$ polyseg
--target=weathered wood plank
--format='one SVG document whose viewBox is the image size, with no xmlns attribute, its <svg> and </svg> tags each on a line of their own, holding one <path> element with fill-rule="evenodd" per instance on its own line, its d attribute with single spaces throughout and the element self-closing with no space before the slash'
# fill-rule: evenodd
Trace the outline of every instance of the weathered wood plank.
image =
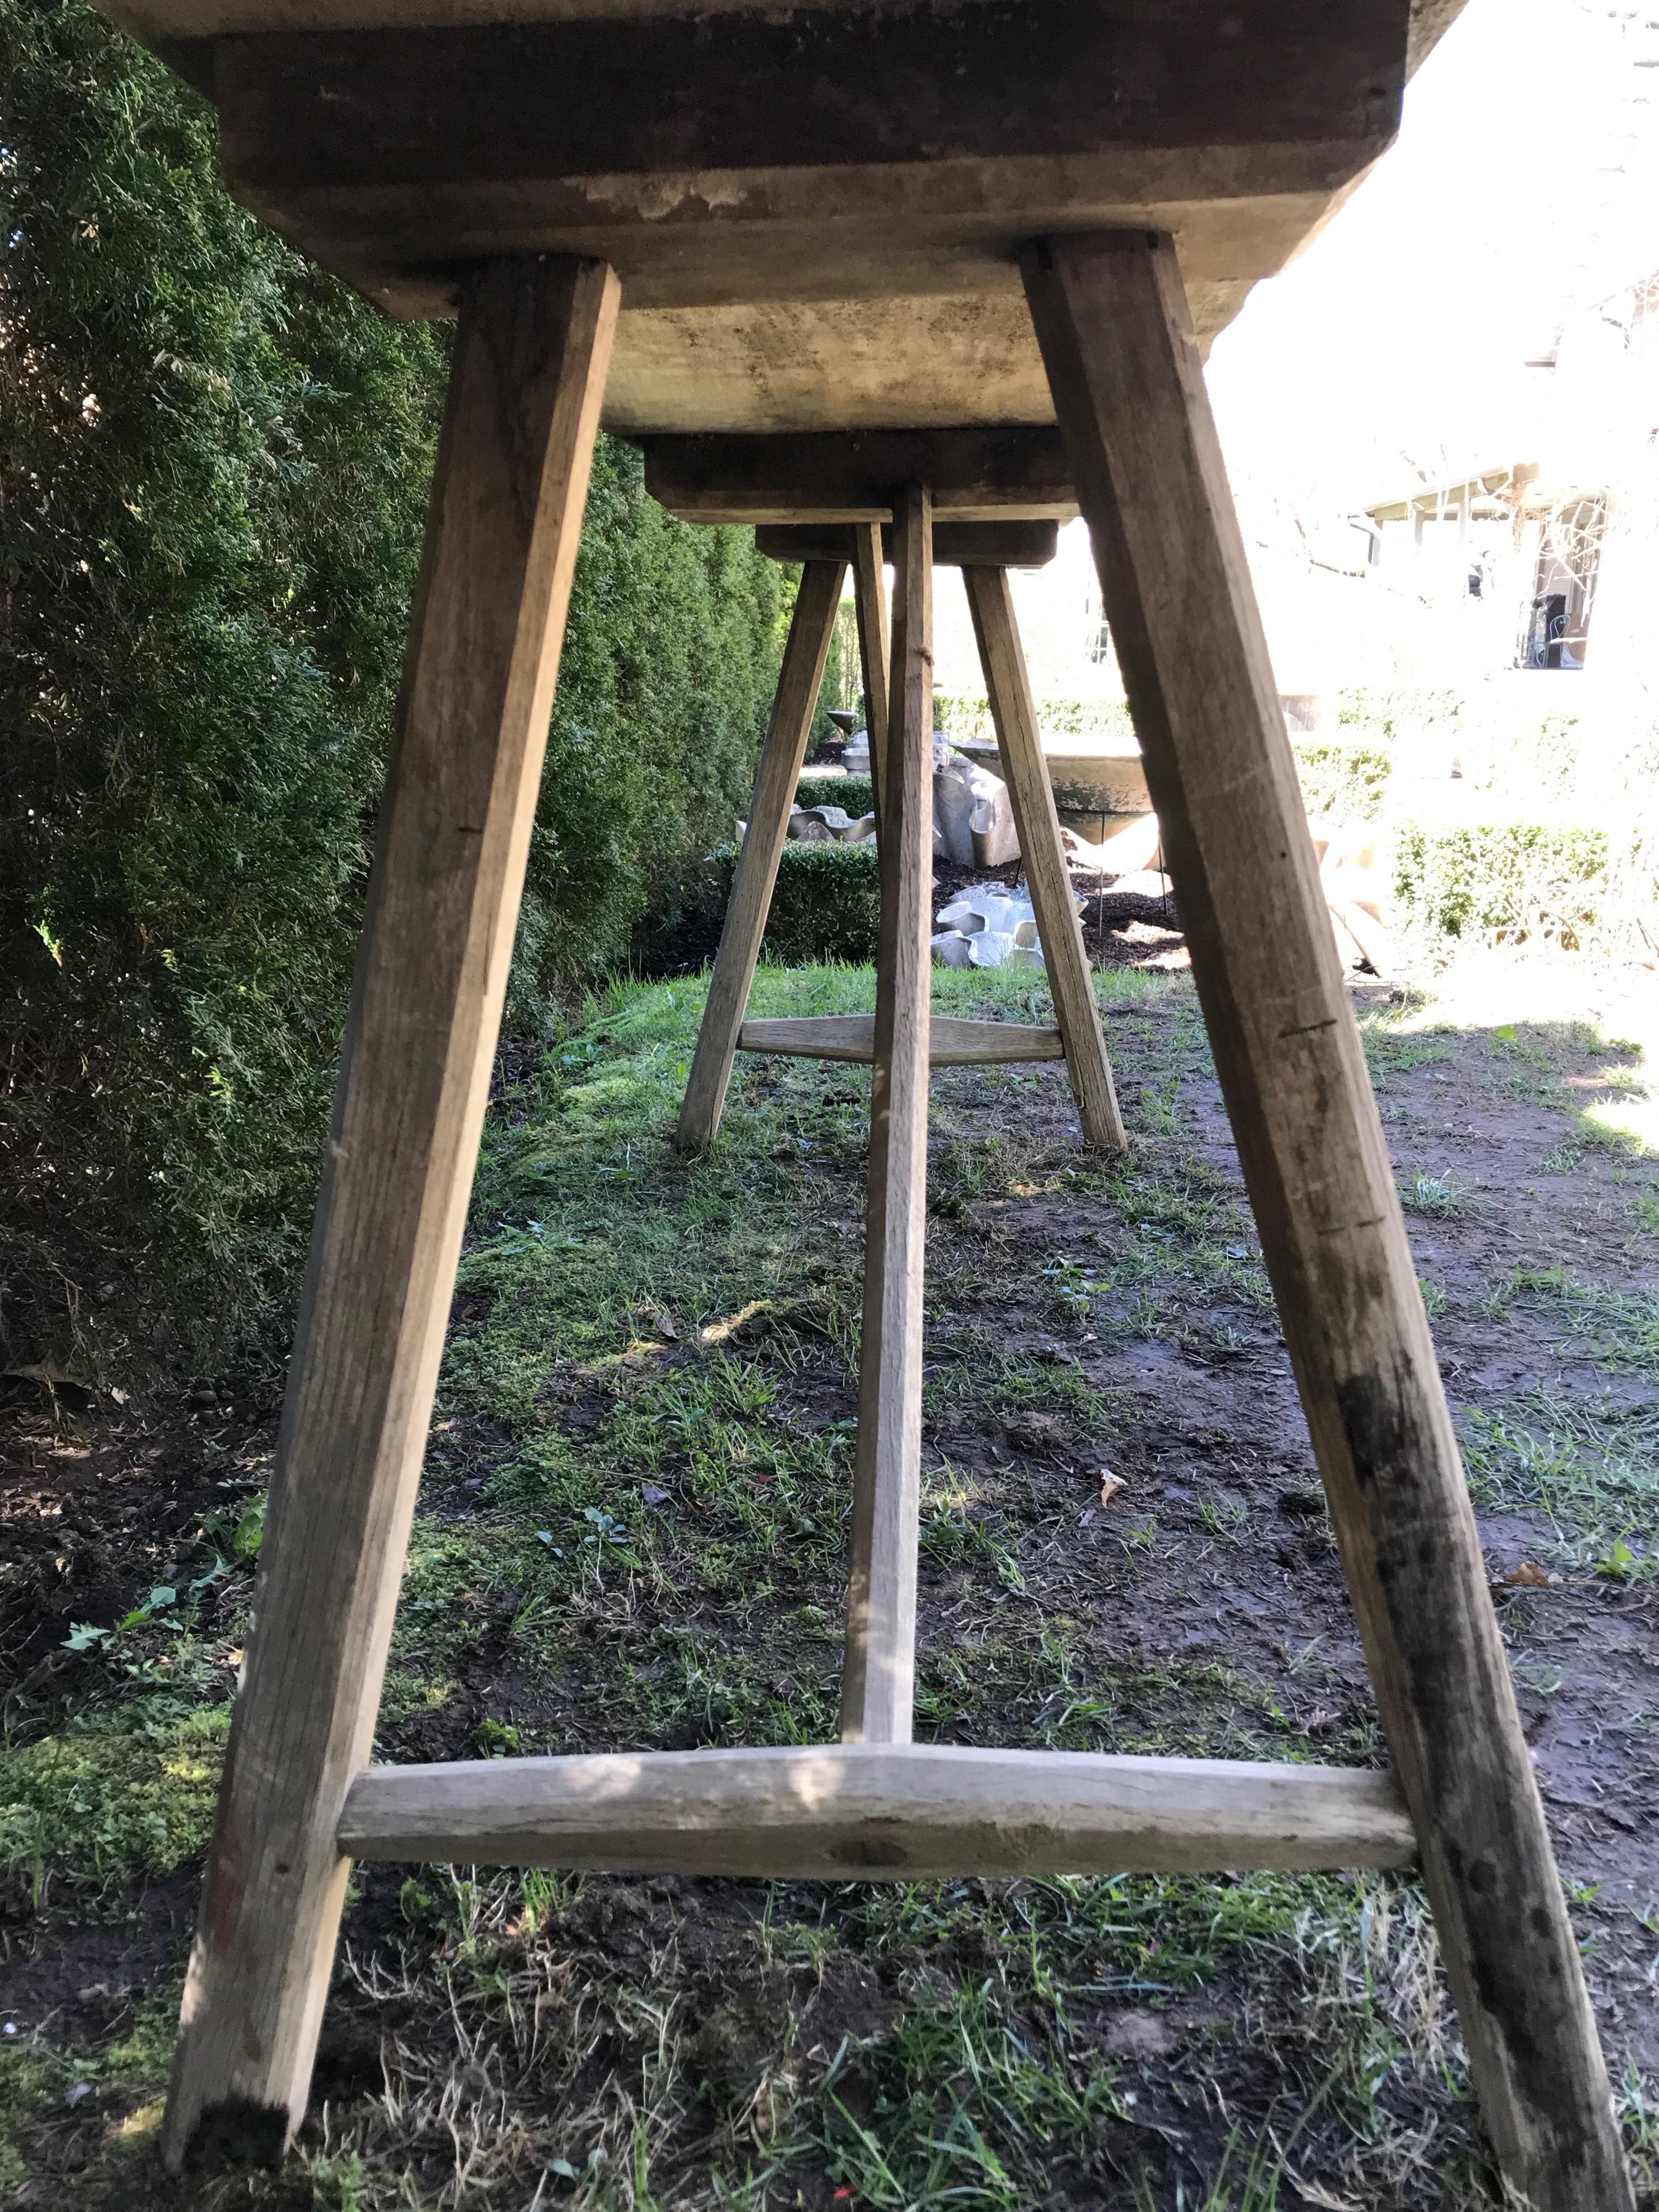
<svg viewBox="0 0 1659 2212">
<path fill-rule="evenodd" d="M 879 836 L 887 770 L 890 639 L 882 529 L 872 523 L 844 526 L 851 539 L 861 675 L 870 749 L 874 807 Z"/>
<path fill-rule="evenodd" d="M 872 1093 L 858 1418 L 841 1735 L 848 1742 L 908 1742 L 912 1730 L 920 1479 L 930 986 L 933 801 L 932 500 L 925 486 L 910 486 L 897 500 L 888 763 Z"/>
<path fill-rule="evenodd" d="M 1054 520 L 1019 520 L 994 522 L 940 522 L 933 533 L 935 567 L 988 567 L 1018 569 L 1036 568 L 1049 564 L 1058 551 L 1058 526 Z M 794 562 L 813 558 L 836 558 L 854 561 L 854 532 L 873 526 L 825 524 L 758 526 L 756 531 L 756 550 L 776 561 Z M 880 526 L 879 560 L 891 563 L 891 525 Z"/>
<path fill-rule="evenodd" d="M 982 223 L 1031 211 L 1030 168 L 1038 164 L 1049 200 L 1133 207 L 1148 198 L 1291 194 L 1357 175 L 1397 129 L 1407 57 L 1406 0 L 1197 0 L 1157 10 L 1128 0 L 1024 0 L 1016 8 L 969 4 L 835 8 L 605 20 L 264 32 L 226 40 L 216 54 L 214 96 L 222 113 L 226 173 L 238 194 L 356 196 L 360 226 L 388 209 L 408 225 L 407 193 L 509 192 L 564 249 L 619 246 L 617 231 L 748 230 L 769 210 L 769 188 L 811 172 L 826 222 L 859 208 L 894 227 L 939 211 L 930 180 L 948 197 L 963 166 L 973 171 Z"/>
<path fill-rule="evenodd" d="M 758 959 L 775 879 L 814 715 L 845 577 L 844 563 L 827 562 L 808 563 L 800 582 L 769 723 L 686 1090 L 674 1139 L 681 1151 L 698 1151 L 712 1142 L 720 1127 L 744 1014 Z"/>
<path fill-rule="evenodd" d="M 1204 1011 L 1395 1762 L 1421 1844 L 1424 1872 L 1484 2114 L 1507 2179 L 1536 2212 L 1622 2212 L 1632 2203 L 1582 1972 L 1483 1571 L 1481 1552 L 1359 1039 L 1345 992 L 1242 542 L 1170 242 L 1138 232 L 1052 239 L 1026 258 L 1026 288 L 1084 506 Z"/>
<path fill-rule="evenodd" d="M 938 513 L 955 520 L 1071 519 L 1078 513 L 1068 462 L 1056 427 L 1038 424 L 969 429 L 785 433 L 774 435 L 712 434 L 642 438 L 647 490 L 673 514 L 688 521 L 756 524 L 890 522 L 895 486 L 915 481 L 927 483 Z"/>
<path fill-rule="evenodd" d="M 368 1769 L 353 1784 L 340 1825 L 340 1847 L 353 1857 L 700 1875 L 865 1879 L 1410 1865 L 1416 1854 L 1412 1826 L 1391 1776 L 1369 1770 L 903 1744 L 604 1754 Z"/>
<path fill-rule="evenodd" d="M 1066 1057 L 1061 1031 L 1056 1027 L 933 1016 L 930 1019 L 929 1064 L 933 1067 L 1054 1060 Z M 873 1062 L 876 1024 L 873 1015 L 749 1020 L 743 1023 L 738 1048 L 745 1051 L 866 1064 Z"/>
<path fill-rule="evenodd" d="M 209 1860 L 201 1926 L 188 1974 L 164 2141 L 169 2156 L 276 2157 L 303 2112 L 348 1869 L 335 1837 L 347 1788 L 368 1759 L 495 1044 L 617 299 L 612 272 L 594 264 L 524 262 L 481 271 L 461 317 L 400 710 L 277 1457 L 256 1607 Z"/>
<path fill-rule="evenodd" d="M 1127 1143 L 1063 848 L 1052 784 L 1044 756 L 1006 570 L 968 568 L 964 581 L 1054 1004 L 1084 1137 L 1089 1144 L 1121 1152 Z"/>
</svg>

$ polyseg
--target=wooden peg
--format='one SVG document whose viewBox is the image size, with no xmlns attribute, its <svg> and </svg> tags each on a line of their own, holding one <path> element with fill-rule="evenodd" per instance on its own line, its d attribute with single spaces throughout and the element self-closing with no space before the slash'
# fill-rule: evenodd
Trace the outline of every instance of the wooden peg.
<svg viewBox="0 0 1659 2212">
<path fill-rule="evenodd" d="M 1091 1145 L 1121 1152 L 1127 1142 L 1066 864 L 1051 781 L 1046 765 L 1006 570 L 970 566 L 963 574 L 1054 1006 L 1084 1137 Z"/>
<path fill-rule="evenodd" d="M 869 523 L 853 525 L 855 604 L 876 811 L 879 834 L 888 746 L 890 630 L 881 526 Z"/>
</svg>

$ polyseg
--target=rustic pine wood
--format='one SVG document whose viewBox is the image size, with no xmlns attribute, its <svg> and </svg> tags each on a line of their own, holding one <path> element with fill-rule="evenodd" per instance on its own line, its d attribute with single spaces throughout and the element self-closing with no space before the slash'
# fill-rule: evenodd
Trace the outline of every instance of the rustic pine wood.
<svg viewBox="0 0 1659 2212">
<path fill-rule="evenodd" d="M 956 1018 L 933 1014 L 930 1018 L 929 1064 L 933 1066 L 983 1065 L 1060 1060 L 1066 1056 L 1060 1030 L 1051 1026 Z M 865 1064 L 873 1061 L 876 1024 L 872 1015 L 750 1020 L 744 1023 L 738 1044 L 740 1050 Z"/>
<path fill-rule="evenodd" d="M 1018 569 L 1036 568 L 1050 563 L 1058 552 L 1058 524 L 1051 520 L 1018 520 L 985 522 L 939 522 L 934 526 L 933 544 L 935 567 L 993 567 Z M 755 529 L 756 550 L 779 562 L 798 562 L 815 558 L 854 560 L 854 532 L 868 526 L 827 523 L 814 525 L 763 525 Z M 880 561 L 890 562 L 892 528 L 890 524 L 880 526 Z"/>
<path fill-rule="evenodd" d="M 468 295 L 459 334 L 399 716 L 283 1420 L 258 1599 L 209 1861 L 200 1931 L 189 1970 L 164 2140 L 173 2164 L 196 2152 L 244 2159 L 276 2156 L 302 2115 L 348 1869 L 335 1838 L 346 1790 L 368 1755 L 495 1043 L 617 298 L 616 277 L 602 264 L 529 261 L 486 268 Z"/>
<path fill-rule="evenodd" d="M 928 484 L 936 515 L 952 521 L 1074 519 L 1078 510 L 1069 462 L 1057 427 L 1039 423 L 988 428 L 646 436 L 641 439 L 647 490 L 669 511 L 690 522 L 769 525 L 894 521 L 894 487 L 915 481 Z"/>
<path fill-rule="evenodd" d="M 1126 1139 L 1065 854 L 1052 785 L 1044 756 L 1006 570 L 968 567 L 963 578 L 1055 1012 L 1084 1137 L 1089 1144 L 1118 1152 L 1125 1149 Z"/>
<path fill-rule="evenodd" d="M 1585 1985 L 1486 1582 L 1480 1544 L 1356 1025 L 1346 996 L 1252 587 L 1170 241 L 1138 231 L 1051 239 L 1025 259 L 1027 293 L 1084 507 L 1214 1052 L 1395 1761 L 1420 1844 L 1424 1873 L 1485 2118 L 1505 2178 L 1536 2212 L 1626 2212 L 1632 2201 Z"/>
<path fill-rule="evenodd" d="M 1407 1866 L 1416 1857 L 1413 1830 L 1392 1777 L 1367 1770 L 942 1747 L 845 1745 L 559 1757 L 368 1769 L 350 1790 L 338 1836 L 352 1857 L 793 1879 L 1110 1875 L 1118 1872 Z"/>
<path fill-rule="evenodd" d="M 896 499 L 889 748 L 872 1094 L 858 1421 L 841 1735 L 844 1742 L 908 1743 L 912 1731 L 920 1469 L 930 992 L 933 805 L 932 499 L 926 487 L 911 486 Z"/>
<path fill-rule="evenodd" d="M 674 1142 L 682 1151 L 699 1151 L 712 1142 L 720 1127 L 744 1014 L 757 967 L 775 879 L 813 720 L 845 577 L 844 563 L 809 562 L 802 574 L 743 842 L 735 867 L 727 910 Z"/>
<path fill-rule="evenodd" d="M 955 312 L 928 331 L 915 313 L 884 317 L 799 385 L 798 417 L 817 424 L 1031 418 L 937 411 L 938 398 L 993 404 L 1042 386 L 1029 331 L 1000 315 L 995 348 L 980 345 L 975 307 L 1018 308 L 1013 245 L 1048 228 L 1132 220 L 1178 228 L 1212 328 L 1231 318 L 1251 281 L 1276 270 L 1396 131 L 1408 52 L 1404 0 L 1191 0 L 1154 9 L 1131 0 L 1021 0 L 1018 8 L 968 4 L 629 10 L 526 5 L 432 5 L 423 24 L 366 23 L 346 0 L 335 9 L 284 6 L 280 21 L 185 60 L 220 109 L 226 174 L 236 196 L 300 246 L 403 313 L 431 313 L 467 258 L 541 249 L 606 258 L 647 315 L 691 317 L 670 361 L 647 340 L 657 428 L 688 427 L 700 368 L 752 425 L 755 399 L 769 401 L 766 337 L 730 356 L 719 311 L 728 305 L 811 303 L 822 330 L 857 303 L 954 295 Z M 136 0 L 140 11 L 187 15 L 176 0 Z M 758 370 L 746 406 L 741 354 Z M 850 412 L 860 392 L 887 410 Z"/>
<path fill-rule="evenodd" d="M 874 805 L 879 835 L 887 764 L 890 638 L 882 526 L 872 523 L 847 526 L 853 540 L 852 557 L 862 684 L 870 748 Z"/>
</svg>

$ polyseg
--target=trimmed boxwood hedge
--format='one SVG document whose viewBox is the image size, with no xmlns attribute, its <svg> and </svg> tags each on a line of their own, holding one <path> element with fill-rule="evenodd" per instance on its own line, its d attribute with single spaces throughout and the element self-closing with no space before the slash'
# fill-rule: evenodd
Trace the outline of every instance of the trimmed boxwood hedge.
<svg viewBox="0 0 1659 2212">
<path fill-rule="evenodd" d="M 765 957 L 787 966 L 833 959 L 854 963 L 872 962 L 876 956 L 880 918 L 880 864 L 874 841 L 858 843 L 790 842 L 783 849 L 764 940 Z"/>
<path fill-rule="evenodd" d="M 798 784 L 795 802 L 798 807 L 841 806 L 855 821 L 874 810 L 873 781 L 868 777 L 848 775 L 843 776 L 826 777 L 803 776 Z"/>
</svg>

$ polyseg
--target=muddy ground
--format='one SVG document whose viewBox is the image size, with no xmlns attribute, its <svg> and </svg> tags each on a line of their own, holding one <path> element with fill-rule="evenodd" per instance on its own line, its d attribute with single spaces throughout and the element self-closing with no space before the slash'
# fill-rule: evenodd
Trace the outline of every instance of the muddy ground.
<svg viewBox="0 0 1659 2212">
<path fill-rule="evenodd" d="M 1486 2205 L 1492 2197 L 1425 1915 L 1413 1884 L 1371 1875 L 822 1887 L 360 1869 L 305 2134 L 281 2175 L 164 2180 L 155 2130 L 228 1698 L 245 1632 L 279 1378 L 197 1377 L 140 1407 L 16 1379 L 6 1412 L 0 1841 L 7 1916 L 0 1974 L 0 2203 L 125 2206 L 1117 2205 L 1221 2209 Z M 702 991 L 684 981 L 613 994 L 547 1055 L 518 1054 L 491 1127 L 380 1725 L 385 1758 L 819 1739 L 834 1733 L 867 1080 L 842 1067 L 744 1062 L 718 1152 L 687 1165 L 666 1145 Z M 1060 1070 L 952 1070 L 934 1079 L 918 1736 L 938 1741 L 1380 1762 L 1386 1753 L 1191 989 L 1162 932 L 1122 941 L 1099 989 L 1133 1146 L 1122 1163 L 1084 1152 Z M 1648 1083 L 1639 1053 L 1587 1024 L 1527 1021 L 1525 981 L 1454 1025 L 1423 995 L 1363 982 L 1353 991 L 1479 1513 L 1491 1582 L 1646 2203 L 1659 2154 L 1659 1668 L 1655 1569 L 1659 1425 L 1659 1164 L 1610 1126 Z M 757 1011 L 831 1012 L 868 1004 L 867 973 L 763 974 Z M 1041 1016 L 1030 977 L 941 976 L 941 1007 Z"/>
</svg>

